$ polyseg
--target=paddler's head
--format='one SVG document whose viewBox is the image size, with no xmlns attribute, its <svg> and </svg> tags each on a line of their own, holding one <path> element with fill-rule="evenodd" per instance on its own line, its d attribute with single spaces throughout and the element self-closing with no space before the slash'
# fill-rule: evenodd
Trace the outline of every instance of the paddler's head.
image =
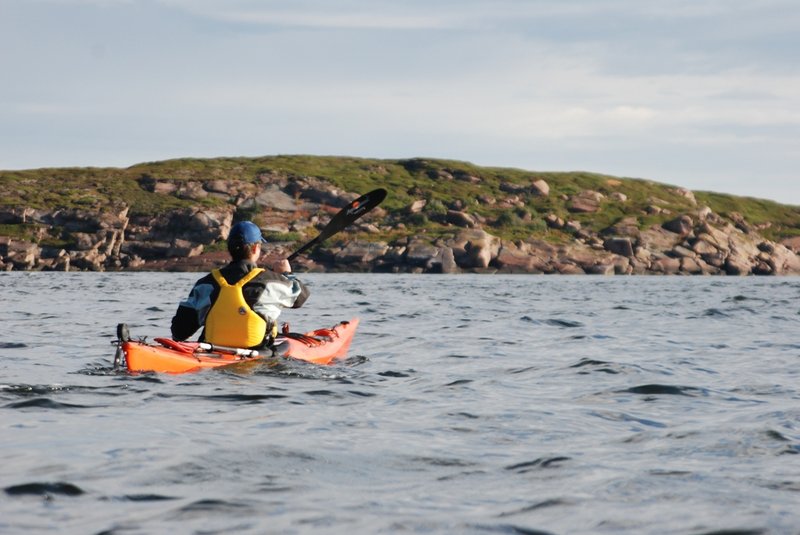
<svg viewBox="0 0 800 535">
<path fill-rule="evenodd" d="M 266 243 L 258 226 L 249 221 L 240 221 L 232 227 L 227 240 L 228 250 L 234 260 L 238 260 L 257 259 L 260 254 L 260 247 L 261 243 Z"/>
</svg>

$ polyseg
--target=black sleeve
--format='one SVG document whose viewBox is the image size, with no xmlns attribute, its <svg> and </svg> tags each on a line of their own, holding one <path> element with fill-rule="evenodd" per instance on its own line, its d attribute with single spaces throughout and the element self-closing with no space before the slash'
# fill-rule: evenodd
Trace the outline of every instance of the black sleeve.
<svg viewBox="0 0 800 535">
<path fill-rule="evenodd" d="M 171 327 L 172 338 L 178 341 L 183 341 L 189 338 L 197 331 L 200 326 L 197 320 L 197 311 L 191 308 L 183 306 L 179 306 L 172 320 Z"/>
<path fill-rule="evenodd" d="M 294 280 L 299 283 L 301 289 L 300 293 L 296 299 L 292 308 L 298 308 L 302 307 L 305 302 L 308 298 L 310 294 L 309 290 L 303 282 L 295 278 Z"/>
</svg>

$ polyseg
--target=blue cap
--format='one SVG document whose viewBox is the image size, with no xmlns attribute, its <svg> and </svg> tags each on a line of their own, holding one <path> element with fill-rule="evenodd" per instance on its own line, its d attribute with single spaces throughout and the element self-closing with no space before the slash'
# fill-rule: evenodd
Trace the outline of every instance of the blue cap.
<svg viewBox="0 0 800 535">
<path fill-rule="evenodd" d="M 247 244 L 262 242 L 266 243 L 266 240 L 264 239 L 258 226 L 249 221 L 242 221 L 237 223 L 232 227 L 227 240 L 229 244 L 233 242 Z"/>
</svg>

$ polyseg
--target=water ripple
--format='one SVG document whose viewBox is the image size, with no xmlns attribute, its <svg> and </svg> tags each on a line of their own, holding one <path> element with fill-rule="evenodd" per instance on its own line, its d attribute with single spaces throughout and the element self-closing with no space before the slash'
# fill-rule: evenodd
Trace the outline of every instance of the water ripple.
<svg viewBox="0 0 800 535">
<path fill-rule="evenodd" d="M 620 393 L 629 393 L 647 395 L 674 395 L 695 397 L 708 395 L 706 389 L 686 386 L 679 386 L 659 384 L 647 384 L 645 385 L 635 386 L 624 390 L 616 391 Z"/>
<path fill-rule="evenodd" d="M 544 468 L 548 468 L 568 460 L 570 460 L 570 457 L 562 456 L 554 456 L 556 457 L 544 458 L 538 458 L 534 460 L 515 464 L 505 467 L 505 470 L 514 471 L 518 473 L 526 473 L 533 469 Z"/>
<path fill-rule="evenodd" d="M 86 493 L 81 488 L 73 484 L 66 482 L 34 482 L 9 486 L 4 489 L 5 493 L 12 496 L 35 495 L 45 497 L 49 497 L 53 495 L 74 496 L 78 496 Z"/>
<path fill-rule="evenodd" d="M 555 318 L 551 318 L 543 320 L 536 319 L 526 315 L 520 318 L 522 321 L 538 325 L 545 325 L 566 328 L 573 328 L 582 327 L 585 325 L 578 321 L 568 320 Z"/>
<path fill-rule="evenodd" d="M 331 367 L 279 360 L 187 375 L 129 374 L 111 369 L 113 329 L 120 320 L 148 339 L 168 335 L 171 314 L 198 276 L 190 273 L 0 273 L 4 296 L 0 322 L 7 333 L 0 344 L 0 433 L 3 453 L 0 531 L 87 533 L 159 533 L 172 530 L 194 533 L 527 533 L 651 535 L 662 533 L 796 533 L 800 487 L 792 468 L 800 456 L 799 278 L 647 277 L 441 276 L 302 274 L 312 285 L 312 299 L 300 310 L 285 310 L 281 318 L 304 327 L 335 324 L 344 313 L 362 320 L 348 360 Z"/>
<path fill-rule="evenodd" d="M 47 398 L 36 398 L 32 399 L 11 403 L 4 406 L 4 408 L 19 409 L 34 408 L 55 409 L 53 410 L 64 409 L 81 409 L 98 408 L 102 405 L 86 405 L 70 403 L 60 402 Z"/>
</svg>

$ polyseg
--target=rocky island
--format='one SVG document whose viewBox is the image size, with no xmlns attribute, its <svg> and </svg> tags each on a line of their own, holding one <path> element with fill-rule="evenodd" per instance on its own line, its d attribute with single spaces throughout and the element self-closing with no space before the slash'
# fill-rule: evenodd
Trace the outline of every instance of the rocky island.
<svg viewBox="0 0 800 535">
<path fill-rule="evenodd" d="M 301 156 L 271 156 L 259 158 L 184 159 L 139 164 L 128 168 L 76 168 L 0 171 L 0 270 L 142 270 L 203 271 L 226 260 L 224 240 L 233 222 L 247 218 L 259 224 L 271 243 L 271 253 L 284 255 L 314 236 L 343 205 L 368 190 L 383 186 L 390 193 L 382 206 L 296 261 L 297 271 L 429 273 L 477 273 L 753 275 L 800 274 L 800 207 L 710 192 L 697 192 L 652 181 L 587 173 L 546 173 L 504 168 L 485 168 L 462 162 L 418 158 L 402 160 Z"/>
</svg>

